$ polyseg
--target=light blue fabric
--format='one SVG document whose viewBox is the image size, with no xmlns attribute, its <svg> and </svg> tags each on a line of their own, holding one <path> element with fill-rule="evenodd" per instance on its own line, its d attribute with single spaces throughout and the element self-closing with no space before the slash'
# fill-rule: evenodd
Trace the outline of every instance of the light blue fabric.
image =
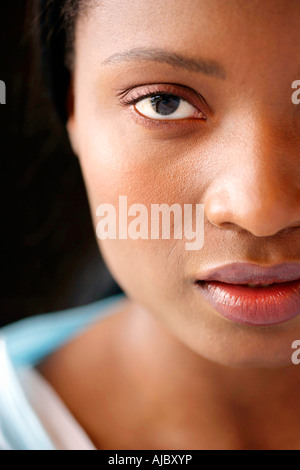
<svg viewBox="0 0 300 470">
<path fill-rule="evenodd" d="M 73 336 L 77 334 L 93 322 L 110 315 L 112 311 L 109 307 L 123 298 L 123 293 L 115 296 L 81 307 L 25 319 L 0 329 L 0 450 L 55 450 L 54 446 L 48 436 L 37 416 L 30 405 L 19 383 L 16 372 L 17 368 L 24 366 L 33 366 L 62 345 Z"/>
</svg>

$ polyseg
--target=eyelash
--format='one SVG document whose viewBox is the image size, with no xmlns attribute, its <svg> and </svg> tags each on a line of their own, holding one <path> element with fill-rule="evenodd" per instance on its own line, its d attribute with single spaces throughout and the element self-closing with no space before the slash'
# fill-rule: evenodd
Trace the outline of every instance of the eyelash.
<svg viewBox="0 0 300 470">
<path fill-rule="evenodd" d="M 203 107 L 205 108 L 205 104 L 204 100 L 201 95 L 194 91 L 187 92 L 181 91 L 180 93 L 169 86 L 169 91 L 163 90 L 157 84 L 155 90 L 151 89 L 149 86 L 141 91 L 140 92 L 135 90 L 132 97 L 128 97 L 124 96 L 128 93 L 128 89 L 124 91 L 119 94 L 120 102 L 121 106 L 125 107 L 137 104 L 138 102 L 150 97 L 155 96 L 174 96 L 182 100 L 186 101 L 197 109 L 201 117 L 197 118 L 188 118 L 169 120 L 157 120 L 146 117 L 141 115 L 142 118 L 148 121 L 157 122 L 164 124 L 175 125 L 178 121 L 197 120 L 206 121 L 207 119 L 206 114 L 196 105 L 192 102 L 191 97 L 193 96 L 202 102 Z"/>
</svg>

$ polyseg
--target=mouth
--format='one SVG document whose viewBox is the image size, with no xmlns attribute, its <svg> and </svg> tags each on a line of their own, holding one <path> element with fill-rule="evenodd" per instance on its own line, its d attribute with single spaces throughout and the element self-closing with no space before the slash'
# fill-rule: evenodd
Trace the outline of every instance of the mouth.
<svg viewBox="0 0 300 470">
<path fill-rule="evenodd" d="M 234 263 L 210 271 L 194 281 L 196 289 L 220 315 L 234 323 L 255 326 L 269 326 L 287 322 L 300 314 L 300 264 L 290 263 L 273 266 L 268 268 L 246 263 Z"/>
</svg>

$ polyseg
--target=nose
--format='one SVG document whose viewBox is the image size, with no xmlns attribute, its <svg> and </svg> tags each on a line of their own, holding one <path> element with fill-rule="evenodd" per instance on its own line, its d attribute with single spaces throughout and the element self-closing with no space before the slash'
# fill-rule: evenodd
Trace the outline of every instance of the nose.
<svg viewBox="0 0 300 470">
<path fill-rule="evenodd" d="M 235 136 L 229 146 L 224 137 L 222 148 L 218 153 L 222 155 L 222 166 L 218 168 L 218 175 L 208 188 L 204 202 L 205 212 L 209 221 L 220 228 L 234 230 L 245 230 L 257 237 L 268 237 L 285 230 L 300 226 L 300 155 L 299 138 L 270 126 L 257 123 L 251 126 L 247 125 L 244 132 L 238 130 L 238 125 Z"/>
</svg>

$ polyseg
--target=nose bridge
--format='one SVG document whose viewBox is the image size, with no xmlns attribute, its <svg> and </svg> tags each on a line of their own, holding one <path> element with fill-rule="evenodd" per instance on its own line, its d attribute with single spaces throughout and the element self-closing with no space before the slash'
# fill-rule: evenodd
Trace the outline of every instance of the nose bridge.
<svg viewBox="0 0 300 470">
<path fill-rule="evenodd" d="M 257 236 L 270 236 L 289 227 L 300 225 L 300 153 L 299 138 L 296 133 L 272 119 L 260 118 L 256 115 L 247 121 L 243 126 L 240 122 L 232 139 L 230 145 L 226 144 L 228 151 L 225 157 L 227 161 L 226 167 L 214 183 L 206 200 L 207 215 L 213 224 L 224 227 L 228 224 L 245 229 Z"/>
<path fill-rule="evenodd" d="M 244 153 L 235 152 L 235 156 L 239 161 L 241 169 L 238 176 L 241 184 L 240 191 L 253 197 L 249 201 L 257 202 L 262 207 L 270 204 L 284 202 L 290 202 L 299 190 L 300 182 L 300 150 L 292 133 L 286 131 L 276 123 L 272 126 L 264 120 L 256 120 L 251 126 L 247 126 L 246 140 L 244 136 Z"/>
</svg>

